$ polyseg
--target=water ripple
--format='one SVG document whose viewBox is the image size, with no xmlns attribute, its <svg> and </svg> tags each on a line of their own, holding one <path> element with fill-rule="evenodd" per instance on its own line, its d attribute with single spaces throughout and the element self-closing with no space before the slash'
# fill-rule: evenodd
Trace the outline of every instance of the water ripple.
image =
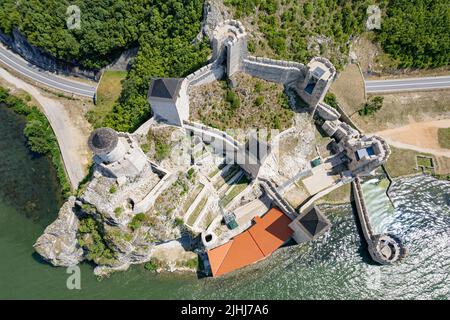
<svg viewBox="0 0 450 320">
<path fill-rule="evenodd" d="M 390 191 L 396 207 L 393 220 L 388 223 L 388 230 L 402 238 L 409 250 L 409 255 L 402 263 L 392 266 L 378 266 L 372 262 L 356 225 L 355 217 L 350 205 L 333 206 L 326 205 L 321 207 L 333 223 L 331 231 L 313 243 L 283 248 L 266 260 L 237 272 L 217 279 L 206 279 L 198 282 L 195 289 L 181 289 L 180 293 L 194 298 L 259 299 L 448 299 L 450 295 L 450 208 L 450 183 L 423 176 L 398 180 Z"/>
</svg>

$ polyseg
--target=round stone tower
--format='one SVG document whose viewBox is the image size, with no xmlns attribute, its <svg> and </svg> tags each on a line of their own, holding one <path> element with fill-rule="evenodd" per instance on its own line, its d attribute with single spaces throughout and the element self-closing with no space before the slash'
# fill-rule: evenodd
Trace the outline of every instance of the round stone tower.
<svg viewBox="0 0 450 320">
<path fill-rule="evenodd" d="M 373 237 L 372 242 L 369 246 L 369 251 L 373 259 L 377 262 L 384 265 L 388 264 L 392 264 L 401 260 L 407 255 L 406 249 L 403 245 L 401 240 L 394 236 L 390 234 L 381 234 Z"/>
<path fill-rule="evenodd" d="M 103 161 L 107 163 L 111 163 L 119 160 L 125 156 L 126 152 L 126 148 L 120 140 L 117 132 L 110 128 L 99 128 L 94 131 L 89 138 L 88 143 L 90 148 L 96 156 L 100 157 Z"/>
</svg>

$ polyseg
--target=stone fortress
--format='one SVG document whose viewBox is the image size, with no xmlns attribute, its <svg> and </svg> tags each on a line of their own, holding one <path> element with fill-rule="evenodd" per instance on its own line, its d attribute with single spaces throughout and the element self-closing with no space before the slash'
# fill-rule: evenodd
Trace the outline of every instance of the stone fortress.
<svg viewBox="0 0 450 320">
<path fill-rule="evenodd" d="M 267 81 L 279 83 L 294 90 L 301 99 L 308 104 L 311 114 L 322 123 L 321 129 L 330 137 L 334 139 L 333 150 L 340 165 L 344 165 L 341 174 L 342 180 L 328 190 L 332 191 L 335 187 L 354 181 L 359 176 L 369 175 L 386 162 L 390 154 L 389 146 L 381 137 L 361 135 L 358 131 L 345 122 L 341 121 L 341 114 L 323 101 L 326 94 L 336 75 L 336 70 L 329 60 L 321 57 L 315 57 L 306 66 L 300 63 L 250 56 L 247 47 L 247 34 L 242 24 L 235 20 L 226 20 L 216 26 L 212 33 L 212 56 L 211 63 L 183 79 L 154 79 L 150 87 L 148 98 L 154 112 L 154 118 L 160 121 L 183 127 L 190 133 L 200 136 L 204 142 L 212 144 L 218 153 L 235 155 L 227 160 L 233 159 L 255 180 L 266 185 L 266 190 L 271 189 L 271 202 L 281 208 L 293 221 L 289 226 L 294 232 L 292 237 L 299 243 L 312 240 L 326 232 L 331 224 L 314 204 L 316 200 L 326 194 L 327 190 L 317 194 L 297 212 L 285 201 L 273 181 L 258 181 L 258 174 L 270 150 L 249 165 L 248 161 L 239 161 L 240 157 L 251 158 L 251 154 L 259 154 L 259 148 L 253 148 L 253 152 L 235 141 L 224 132 L 198 124 L 189 121 L 189 94 L 190 88 L 218 80 L 224 77 L 232 78 L 234 74 L 241 72 Z M 395 259 L 388 258 L 380 252 L 387 252 L 387 240 L 374 246 L 375 236 L 366 237 L 372 255 L 378 263 L 391 263 L 397 261 L 401 255 L 398 242 L 388 235 L 377 235 L 376 238 L 390 239 L 390 243 L 397 242 L 393 248 Z M 215 222 L 202 234 L 204 246 L 209 249 L 219 246 L 249 227 L 249 224 L 224 236 L 218 236 L 213 231 L 221 218 L 217 218 Z M 170 93 L 171 104 L 159 99 L 165 92 Z M 224 214 L 225 221 L 234 219 L 225 213 Z M 363 223 L 368 224 L 368 218 L 362 214 Z M 253 145 L 259 145 L 258 141 L 253 140 Z M 162 83 L 168 83 L 164 89 Z"/>
<path fill-rule="evenodd" d="M 206 218 L 205 209 L 201 210 L 194 224 L 187 223 L 204 196 L 208 204 L 218 196 L 210 192 L 212 180 L 221 174 L 202 178 L 204 187 L 187 211 L 183 220 L 192 232 L 201 234 L 201 248 L 199 252 L 208 267 L 207 255 L 215 249 L 225 245 L 254 225 L 255 219 L 261 219 L 274 206 L 289 218 L 289 233 L 296 242 L 300 243 L 313 240 L 324 234 L 332 225 L 314 203 L 323 196 L 347 183 L 359 183 L 359 176 L 369 175 L 388 159 L 390 152 L 387 143 L 379 137 L 362 135 L 341 119 L 341 113 L 322 101 L 337 73 L 334 67 L 326 58 L 315 57 L 306 65 L 300 63 L 249 56 L 247 45 L 247 34 L 242 24 L 235 20 L 226 20 L 217 24 L 209 34 L 213 49 L 210 63 L 188 76 L 180 79 L 168 78 L 153 79 L 148 90 L 148 100 L 152 107 L 153 117 L 133 134 L 118 133 L 108 128 L 101 128 L 94 131 L 89 139 L 89 145 L 94 154 L 94 168 L 92 178 L 84 187 L 77 199 L 71 198 L 61 211 L 59 219 L 38 239 L 35 248 L 46 259 L 55 265 L 70 265 L 83 259 L 76 237 L 77 222 L 76 211 L 80 209 L 83 214 L 101 215 L 106 229 L 112 227 L 127 230 L 129 224 L 137 214 L 147 212 L 154 206 L 155 202 L 177 179 L 176 174 L 152 162 L 142 150 L 137 141 L 137 136 L 146 134 L 153 125 L 174 127 L 197 139 L 199 143 L 212 147 L 213 153 L 227 161 L 223 174 L 229 175 L 237 164 L 243 172 L 235 175 L 225 185 L 242 178 L 244 172 L 251 181 L 250 185 L 226 206 L 217 201 L 210 209 L 216 213 L 210 222 L 201 227 L 199 221 Z M 268 81 L 279 83 L 292 90 L 309 106 L 309 111 L 325 133 L 334 140 L 332 147 L 334 155 L 306 173 L 311 185 L 323 184 L 322 177 L 326 180 L 332 171 L 338 171 L 340 178 L 311 193 L 310 197 L 296 210 L 285 198 L 285 187 L 261 174 L 272 151 L 271 144 L 252 136 L 243 144 L 224 132 L 189 120 L 190 90 L 194 87 L 204 85 L 221 79 L 233 77 L 238 71 Z M 128 241 L 114 242 L 118 253 L 117 261 L 112 265 L 96 267 L 96 274 L 105 274 L 112 270 L 126 270 L 129 265 L 147 262 L 158 248 L 176 248 L 184 252 L 179 243 L 173 242 L 181 236 L 179 228 L 168 227 L 163 236 L 164 240 L 155 245 L 155 239 L 149 236 L 152 231 L 152 227 L 144 227 Z M 388 235 L 374 235 L 368 232 L 366 237 L 371 254 L 377 262 L 385 264 L 397 262 L 404 254 L 400 241 Z M 364 209 L 364 200 L 359 192 L 356 197 L 358 211 L 362 225 L 369 225 Z M 55 226 L 72 221 L 63 233 L 54 233 Z M 170 222 L 167 218 L 159 217 L 163 225 Z M 203 167 L 211 164 L 204 161 Z M 222 185 L 217 193 L 226 187 Z"/>
</svg>

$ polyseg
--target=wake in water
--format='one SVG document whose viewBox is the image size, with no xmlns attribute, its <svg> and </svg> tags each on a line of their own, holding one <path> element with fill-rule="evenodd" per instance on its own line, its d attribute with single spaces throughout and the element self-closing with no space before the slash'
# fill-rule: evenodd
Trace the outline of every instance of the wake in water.
<svg viewBox="0 0 450 320">
<path fill-rule="evenodd" d="M 450 295 L 450 201 L 450 183 L 423 176 L 397 180 L 390 191 L 396 208 L 393 212 L 378 215 L 379 226 L 402 239 L 409 250 L 409 256 L 399 264 L 391 266 L 380 266 L 373 263 L 366 250 L 364 241 L 358 231 L 351 205 L 332 206 L 326 205 L 321 207 L 333 223 L 332 230 L 315 242 L 281 249 L 271 257 L 262 262 L 231 275 L 216 279 L 206 279 L 199 282 L 195 290 L 180 289 L 181 295 L 195 298 L 302 299 L 448 299 Z M 384 205 L 374 205 L 373 210 L 379 206 L 384 212 Z"/>
</svg>

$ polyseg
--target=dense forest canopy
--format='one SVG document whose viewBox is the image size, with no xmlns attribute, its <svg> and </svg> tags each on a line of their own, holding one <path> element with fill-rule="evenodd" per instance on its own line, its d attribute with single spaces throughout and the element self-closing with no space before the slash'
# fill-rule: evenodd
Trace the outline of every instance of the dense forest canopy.
<svg viewBox="0 0 450 320">
<path fill-rule="evenodd" d="M 224 0 L 225 4 L 233 8 L 238 19 L 248 19 L 264 36 L 265 41 L 261 39 L 250 41 L 250 50 L 258 49 L 277 58 L 294 60 L 304 63 L 308 62 L 314 55 L 321 55 L 330 59 L 338 68 L 345 63 L 348 52 L 348 43 L 352 36 L 357 35 L 363 31 L 367 14 L 367 8 L 371 2 L 362 0 L 307 0 L 303 1 L 293 0 Z"/>
<path fill-rule="evenodd" d="M 133 131 L 150 116 L 150 107 L 147 101 L 147 91 L 152 77 L 183 77 L 199 68 L 205 64 L 210 53 L 209 45 L 206 40 L 196 44 L 192 44 L 201 27 L 202 13 L 202 0 L 168 0 L 164 2 L 156 1 L 147 22 L 147 30 L 139 37 L 139 53 L 124 85 L 119 104 L 115 105 L 113 112 L 106 119 L 104 125 L 123 131 Z"/>
<path fill-rule="evenodd" d="M 133 131 L 148 118 L 151 112 L 145 96 L 152 77 L 183 77 L 204 64 L 210 52 L 208 41 L 192 44 L 201 27 L 203 0 L 29 0 L 25 1 L 0 0 L 0 29 L 8 34 L 16 27 L 35 45 L 66 61 L 76 61 L 89 68 L 100 68 L 106 65 L 118 54 L 128 48 L 139 47 L 139 52 L 124 84 L 119 103 L 114 106 L 113 112 L 106 117 L 103 125 L 124 131 Z M 249 40 L 249 51 L 259 50 L 267 55 L 306 63 L 313 56 L 319 54 L 329 58 L 339 69 L 347 61 L 350 40 L 365 30 L 368 6 L 377 2 L 382 9 L 382 30 L 377 31 L 377 38 L 388 54 L 397 60 L 402 67 L 436 67 L 449 65 L 450 8 L 447 0 L 224 0 L 225 4 L 233 8 L 236 19 L 246 19 L 263 35 Z M 66 27 L 67 7 L 76 4 L 81 10 L 81 28 L 71 30 Z"/>
<path fill-rule="evenodd" d="M 383 18 L 381 25 L 382 29 L 378 36 L 378 38 L 386 52 L 399 61 L 401 67 L 408 68 L 412 67 L 417 68 L 425 68 L 447 66 L 450 64 L 450 4 L 449 0 L 389 0 L 387 4 L 386 14 Z"/>
<path fill-rule="evenodd" d="M 90 68 L 100 68 L 108 64 L 114 55 L 128 48 L 139 46 L 139 51 L 132 68 L 124 84 L 120 101 L 106 118 L 104 125 L 123 131 L 132 131 L 150 116 L 150 107 L 146 98 L 149 83 L 152 77 L 183 77 L 205 64 L 210 51 L 206 41 L 193 45 L 193 41 L 200 30 L 203 10 L 203 0 L 197 0 L 31 0 L 25 1 L 3 0 L 0 4 L 0 28 L 9 34 L 15 26 L 28 38 L 31 43 L 44 49 L 59 58 L 69 61 L 75 60 Z M 81 11 L 81 29 L 69 30 L 66 25 L 66 10 L 69 5 L 78 5 Z"/>
<path fill-rule="evenodd" d="M 140 35 L 148 28 L 148 22 L 154 0 L 29 0 L 25 1 L 7 0 L 2 0 L 0 6 L 0 28 L 9 34 L 15 26 L 26 36 L 31 43 L 44 49 L 59 58 L 69 61 L 75 60 L 90 68 L 99 68 L 107 64 L 109 58 L 113 53 L 122 51 L 129 46 L 136 45 Z M 67 15 L 67 8 L 72 5 L 77 5 L 81 11 L 81 29 L 69 30 L 66 25 Z"/>
</svg>

